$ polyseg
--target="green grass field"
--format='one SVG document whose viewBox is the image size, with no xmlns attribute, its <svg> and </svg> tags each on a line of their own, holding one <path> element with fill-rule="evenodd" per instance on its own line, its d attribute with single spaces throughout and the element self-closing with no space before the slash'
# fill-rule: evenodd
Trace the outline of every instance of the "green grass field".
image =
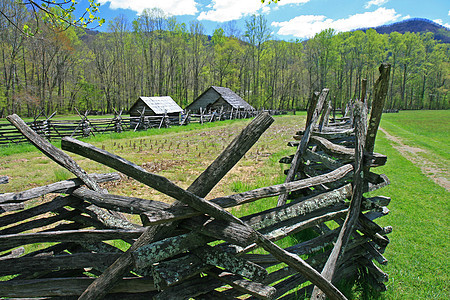
<svg viewBox="0 0 450 300">
<path fill-rule="evenodd" d="M 449 252 L 449 191 L 439 185 L 449 180 L 449 123 L 450 111 L 401 111 L 399 114 L 384 114 L 381 125 L 388 135 L 379 130 L 375 151 L 387 155 L 388 159 L 387 165 L 373 170 L 378 173 L 385 173 L 391 181 L 391 185 L 376 192 L 377 194 L 391 197 L 390 214 L 377 221 L 383 226 L 392 226 L 394 230 L 389 236 L 391 241 L 384 256 L 389 260 L 388 265 L 380 267 L 389 274 L 388 291 L 380 295 L 355 293 L 359 299 L 448 299 L 450 295 L 449 265 L 447 257 Z M 88 142 L 124 157 L 166 177 L 186 188 L 249 121 L 238 120 L 217 123 L 205 126 L 194 125 L 145 132 L 108 135 L 87 139 Z M 276 117 L 275 122 L 243 159 L 222 181 L 212 192 L 209 197 L 227 194 L 283 182 L 283 167 L 277 162 L 281 157 L 293 153 L 293 149 L 285 146 L 295 132 L 304 126 L 304 112 L 303 114 Z M 7 175 L 11 177 L 9 185 L 1 186 L 0 192 L 23 189 L 71 177 L 68 173 L 29 146 L 20 146 L 0 149 L 0 175 Z M 119 188 L 112 188 L 109 192 L 159 200 L 162 196 L 133 181 L 124 179 Z M 244 207 L 234 213 L 238 215 L 259 211 L 275 205 L 277 199 L 267 199 Z M 112 170 L 74 155 L 75 160 L 89 172 L 106 172 Z"/>
<path fill-rule="evenodd" d="M 438 172 L 448 179 L 449 153 L 450 111 L 403 111 L 398 114 L 385 114 L 380 125 L 391 135 L 398 137 L 405 145 L 422 149 L 426 151 L 416 153 L 418 157 L 412 158 L 420 162 L 415 164 L 403 156 L 396 148 L 399 144 L 387 138 L 385 134 L 379 131 L 375 150 L 388 156 L 388 164 L 376 170 L 388 175 L 391 181 L 391 185 L 378 191 L 379 194 L 393 198 L 389 207 L 391 213 L 380 220 L 380 225 L 386 226 L 390 224 L 395 229 L 390 236 L 391 241 L 385 254 L 390 263 L 382 268 L 389 274 L 388 291 L 383 295 L 387 299 L 450 299 L 450 265 L 448 259 L 448 255 L 450 251 L 450 240 L 449 236 L 450 218 L 449 191 L 437 184 L 429 177 L 434 174 L 425 174 L 420 167 L 421 162 L 434 163 L 442 169 Z"/>
</svg>

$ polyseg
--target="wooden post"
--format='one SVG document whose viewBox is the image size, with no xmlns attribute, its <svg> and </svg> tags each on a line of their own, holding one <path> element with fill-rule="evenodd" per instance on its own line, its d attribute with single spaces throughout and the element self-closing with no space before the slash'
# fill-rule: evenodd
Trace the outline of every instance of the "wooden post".
<svg viewBox="0 0 450 300">
<path fill-rule="evenodd" d="M 387 93 L 389 84 L 390 72 L 391 65 L 387 63 L 382 63 L 379 68 L 380 76 L 374 86 L 374 95 L 371 112 L 370 118 L 368 123 L 367 136 L 365 147 L 366 152 L 373 153 L 375 142 L 376 136 L 380 122 Z"/>
<path fill-rule="evenodd" d="M 201 106 L 200 109 L 200 122 L 203 126 L 203 110 Z"/>
<path fill-rule="evenodd" d="M 312 96 L 310 102 L 309 100 L 309 105 L 307 109 L 307 113 L 306 126 L 310 123 L 312 117 L 315 109 L 317 107 L 317 103 L 319 98 L 320 92 L 314 92 Z"/>
<path fill-rule="evenodd" d="M 327 89 L 323 89 L 318 99 L 317 105 L 312 115 L 310 122 L 306 124 L 306 129 L 292 161 L 291 165 L 285 180 L 286 183 L 292 181 L 294 178 L 301 161 L 301 157 L 305 154 L 310 137 L 311 132 L 318 118 L 324 102 L 328 94 L 329 90 Z M 287 199 L 288 193 L 279 196 L 277 206 L 285 205 Z"/>
<path fill-rule="evenodd" d="M 362 115 L 366 112 L 361 101 L 356 101 L 354 106 L 355 112 L 355 132 L 356 136 L 355 157 L 355 167 L 353 185 L 353 193 L 349 211 L 340 232 L 331 254 L 328 259 L 321 273 L 324 278 L 330 281 L 332 281 L 336 271 L 343 256 L 346 246 L 358 220 L 361 208 L 361 203 L 364 185 L 363 179 L 364 157 L 365 132 L 366 130 L 363 120 L 366 118 Z M 325 299 L 325 294 L 323 294 L 317 286 L 314 289 L 311 299 Z"/>
</svg>

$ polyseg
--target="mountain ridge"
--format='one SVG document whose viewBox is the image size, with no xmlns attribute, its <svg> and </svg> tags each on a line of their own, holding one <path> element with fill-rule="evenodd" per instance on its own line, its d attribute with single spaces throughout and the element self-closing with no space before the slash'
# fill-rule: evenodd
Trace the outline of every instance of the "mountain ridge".
<svg viewBox="0 0 450 300">
<path fill-rule="evenodd" d="M 432 32 L 437 40 L 443 43 L 450 43 L 450 31 L 448 28 L 428 19 L 422 18 L 411 18 L 402 21 L 386 25 L 376 27 L 364 28 L 356 29 L 358 30 L 367 31 L 368 29 L 372 29 L 376 30 L 380 34 L 389 34 L 392 32 L 398 32 L 402 34 L 406 32 L 421 33 Z"/>
</svg>

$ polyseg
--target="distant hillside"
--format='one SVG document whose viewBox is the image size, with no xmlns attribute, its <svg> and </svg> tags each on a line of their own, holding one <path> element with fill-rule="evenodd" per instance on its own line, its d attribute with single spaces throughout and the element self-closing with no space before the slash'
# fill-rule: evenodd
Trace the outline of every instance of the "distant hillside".
<svg viewBox="0 0 450 300">
<path fill-rule="evenodd" d="M 389 34 L 392 32 L 397 32 L 402 33 L 409 32 L 420 33 L 431 32 L 435 34 L 435 39 L 440 41 L 444 43 L 450 43 L 450 30 L 445 27 L 427 19 L 417 18 L 412 18 L 399 22 L 387 25 L 385 25 L 373 28 L 380 34 Z M 362 30 L 364 31 L 368 29 L 368 28 Z"/>
</svg>

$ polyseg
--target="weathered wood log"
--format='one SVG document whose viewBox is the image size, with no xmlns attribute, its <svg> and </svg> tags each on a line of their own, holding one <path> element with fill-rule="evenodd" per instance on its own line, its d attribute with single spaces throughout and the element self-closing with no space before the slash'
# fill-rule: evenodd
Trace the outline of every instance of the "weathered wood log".
<svg viewBox="0 0 450 300">
<path fill-rule="evenodd" d="M 370 260 L 365 257 L 361 257 L 357 260 L 360 265 L 361 265 L 367 268 L 367 271 L 372 274 L 373 277 L 379 282 L 388 282 L 389 278 L 388 274 L 383 271 L 376 265 Z"/>
<path fill-rule="evenodd" d="M 374 196 L 376 197 L 364 198 L 362 200 L 361 210 L 370 210 L 379 208 L 383 206 L 387 206 L 390 203 L 391 199 L 390 197 L 380 196 Z"/>
<path fill-rule="evenodd" d="M 382 254 L 381 252 L 376 249 L 372 243 L 365 243 L 363 246 L 369 253 L 379 264 L 383 265 L 387 265 L 388 261 Z"/>
<path fill-rule="evenodd" d="M 0 282 L 0 294 L 5 297 L 37 297 L 68 296 L 78 296 L 85 290 L 88 285 L 94 281 L 94 278 L 84 277 L 80 278 L 52 278 L 29 280 L 21 280 Z M 112 288 L 111 293 L 117 293 L 121 292 L 134 293 L 153 291 L 155 290 L 152 279 L 147 278 L 127 278 L 120 281 Z"/>
<path fill-rule="evenodd" d="M 225 208 L 231 207 L 239 205 L 264 198 L 275 196 L 279 195 L 283 193 L 296 191 L 308 187 L 317 185 L 323 183 L 332 182 L 341 178 L 354 169 L 351 165 L 346 165 L 331 172 L 314 177 L 268 187 L 261 188 L 245 192 L 224 197 L 214 198 L 216 199 L 209 200 Z M 149 225 L 192 217 L 201 214 L 199 212 L 184 206 L 179 206 L 166 209 L 162 212 L 156 210 L 152 211 L 144 212 L 142 216 L 144 224 Z"/>
<path fill-rule="evenodd" d="M 263 268 L 251 262 L 223 251 L 220 251 L 221 247 L 212 247 L 204 246 L 199 248 L 193 249 L 188 254 L 181 257 L 166 261 L 161 262 L 153 266 L 152 271 L 153 277 L 156 285 L 160 290 L 172 285 L 183 281 L 209 269 L 213 266 L 219 266 L 235 274 L 243 276 L 252 280 L 261 280 L 267 276 L 267 271 Z"/>
<path fill-rule="evenodd" d="M 230 196 L 227 198 L 231 198 L 234 200 L 239 200 L 239 203 L 244 203 L 244 200 L 251 200 L 280 195 L 305 188 L 306 187 L 314 186 L 323 183 L 331 182 L 340 179 L 354 169 L 351 165 L 346 165 L 331 172 L 314 177 L 292 182 L 287 182 L 272 187 L 262 188 Z"/>
<path fill-rule="evenodd" d="M 167 272 L 159 275 L 154 275 L 161 277 L 162 284 L 166 281 L 168 286 L 170 281 L 172 285 L 173 283 L 187 279 L 200 272 L 207 270 L 208 266 L 204 263 L 199 262 L 196 256 L 192 255 L 186 255 L 178 265 L 176 260 L 172 263 L 168 262 L 162 263 L 160 269 L 165 267 L 164 272 Z M 327 214 L 317 213 L 318 218 L 312 218 L 308 219 L 306 216 L 304 222 L 293 222 L 292 228 L 303 229 L 312 226 L 317 223 L 326 221 L 335 217 L 343 217 L 346 213 L 346 209 L 331 217 L 327 217 Z M 276 240 L 288 235 L 291 228 L 282 228 L 285 230 L 279 230 L 278 235 L 274 233 L 277 229 L 272 228 L 269 232 L 266 237 L 272 239 Z M 287 251 L 299 255 L 306 254 L 302 252 L 303 248 L 291 247 L 286 249 Z M 273 262 L 279 263 L 279 261 L 270 254 L 266 256 L 269 261 L 264 261 L 264 263 Z M 218 248 L 227 253 L 232 249 L 227 248 L 227 245 L 219 245 Z M 238 250 L 243 253 L 247 252 L 256 247 L 256 243 L 253 247 L 249 247 Z M 189 265 L 193 268 L 183 268 L 177 267 L 182 264 Z M 316 243 L 316 251 L 321 250 Z M 276 225 L 282 227 L 283 223 Z M 315 246 L 311 245 L 312 249 Z M 245 258 L 251 258 L 251 256 L 247 257 Z M 174 280 L 171 278 L 177 278 Z M 325 262 L 326 258 L 323 259 Z"/>
<path fill-rule="evenodd" d="M 371 192 L 384 187 L 390 184 L 390 181 L 388 177 L 384 174 L 377 174 L 373 173 L 370 175 L 372 178 L 373 174 L 378 177 L 375 182 L 378 182 L 375 184 L 372 183 L 368 180 L 365 181 L 368 183 L 368 186 L 364 186 L 364 192 Z"/>
<path fill-rule="evenodd" d="M 74 190 L 71 194 L 76 197 L 87 201 L 97 206 L 112 210 L 133 214 L 138 214 L 149 211 L 155 211 L 159 212 L 163 214 L 165 209 L 169 208 L 171 206 L 168 204 L 163 202 L 157 201 L 124 196 L 100 193 L 82 187 Z"/>
<path fill-rule="evenodd" d="M 274 287 L 269 286 L 256 282 L 249 281 L 244 279 L 240 276 L 227 272 L 223 272 L 217 268 L 213 268 L 206 271 L 206 274 L 220 280 L 229 285 L 233 288 L 256 297 L 259 299 L 274 299 L 276 290 Z"/>
<path fill-rule="evenodd" d="M 310 213 L 306 216 L 288 220 L 275 226 L 261 230 L 261 231 L 268 239 L 278 240 L 287 236 L 327 221 L 333 220 L 337 218 L 345 216 L 349 210 L 344 206 L 339 204 L 328 208 L 324 208 L 318 211 Z"/>
<path fill-rule="evenodd" d="M 194 298 L 198 296 L 220 287 L 223 286 L 223 282 L 217 279 L 210 276 L 204 277 L 198 277 L 192 280 L 186 281 L 172 286 L 162 291 L 153 298 L 155 300 L 178 299 L 187 299 Z"/>
<path fill-rule="evenodd" d="M 306 123 L 304 124 L 309 124 L 313 116 L 313 114 L 317 106 L 317 105 L 319 98 L 320 92 L 314 92 L 311 97 L 311 101 L 308 102 L 307 114 Z"/>
<path fill-rule="evenodd" d="M 315 137 L 313 135 L 310 139 L 311 142 L 319 146 L 322 150 L 331 155 L 336 157 L 337 156 L 346 159 L 351 160 L 355 160 L 355 149 L 348 148 L 335 144 L 324 138 L 320 137 Z M 384 155 L 376 153 L 367 153 L 363 154 L 367 157 L 365 159 L 369 162 L 374 166 L 381 166 L 386 163 L 387 157 Z"/>
<path fill-rule="evenodd" d="M 373 221 L 368 218 L 362 213 L 361 212 L 357 222 L 358 223 L 358 227 L 362 228 L 364 234 L 371 236 L 375 235 L 376 234 L 383 233 L 383 228 Z"/>
<path fill-rule="evenodd" d="M 313 131 L 310 136 L 316 136 L 324 138 L 328 139 L 326 140 L 331 140 L 345 138 L 350 137 L 354 135 L 354 130 L 352 129 L 338 130 L 334 132 L 333 133 L 330 129 L 326 132 L 321 132 Z M 299 131 L 292 137 L 296 140 L 301 140 L 305 132 L 303 131 Z"/>
<path fill-rule="evenodd" d="M 209 221 L 207 217 L 203 219 L 188 219 L 182 222 L 178 225 L 182 228 L 186 228 L 190 231 L 194 231 L 207 237 L 213 238 L 213 240 L 221 239 L 229 242 L 233 244 L 239 245 L 244 247 L 256 241 L 256 235 L 253 229 L 249 226 L 221 220 L 210 220 Z"/>
<path fill-rule="evenodd" d="M 26 231 L 38 228 L 42 228 L 49 225 L 53 224 L 59 221 L 67 219 L 80 213 L 77 211 L 71 211 L 59 209 L 59 210 L 54 211 L 58 214 L 46 217 L 42 217 L 37 219 L 22 223 L 0 230 L 0 235 L 4 235 L 15 234 Z"/>
<path fill-rule="evenodd" d="M 159 263 L 152 266 L 152 276 L 154 280 L 156 286 L 158 290 L 163 290 L 172 285 L 177 284 L 197 275 L 211 267 L 211 266 L 206 264 L 202 261 L 196 256 L 191 254 L 187 254 L 178 258 L 171 259 L 171 260 L 162 261 Z"/>
<path fill-rule="evenodd" d="M 75 253 L 77 254 L 51 256 L 29 257 L 12 258 L 4 260 L 0 260 L 0 274 L 1 276 L 25 273 L 30 273 L 49 270 L 68 270 L 92 267 L 98 270 L 106 269 L 121 254 L 115 253 Z"/>
<path fill-rule="evenodd" d="M 8 176 L 0 176 L 0 184 L 6 184 L 10 181 L 9 180 Z"/>
<path fill-rule="evenodd" d="M 102 192 L 103 191 L 96 181 L 92 178 L 68 155 L 54 146 L 48 141 L 43 138 L 26 125 L 20 117 L 15 114 L 7 117 L 8 120 L 36 147 L 44 154 L 57 163 L 68 170 L 80 179 L 90 188 L 98 192 Z M 106 211 L 101 213 L 102 215 L 107 216 L 109 220 L 118 219 L 114 221 L 118 224 L 122 224 L 121 228 L 131 227 L 131 224 L 119 213 L 112 214 Z M 94 206 L 92 209 L 101 211 L 102 210 Z"/>
<path fill-rule="evenodd" d="M 329 121 L 329 115 L 331 111 L 332 107 L 331 103 L 331 99 L 330 101 L 329 99 L 328 104 L 326 107 L 324 107 L 323 113 L 319 122 L 319 124 L 318 128 L 319 132 L 321 132 L 323 128 L 327 126 Z"/>
<path fill-rule="evenodd" d="M 339 261 L 344 254 L 345 248 L 358 220 L 360 214 L 361 202 L 363 191 L 363 175 L 362 171 L 364 167 L 364 155 L 365 133 L 366 133 L 362 115 L 363 111 L 362 103 L 358 101 L 355 105 L 355 132 L 356 136 L 355 155 L 355 166 L 352 198 L 348 214 L 345 220 L 332 252 L 321 274 L 327 279 L 331 281 L 333 280 L 334 273 L 339 266 Z M 311 298 L 314 299 L 324 299 L 325 296 L 316 285 Z"/>
<path fill-rule="evenodd" d="M 128 176 L 184 203 L 203 213 L 210 215 L 218 219 L 224 219 L 232 222 L 236 220 L 230 213 L 222 209 L 217 205 L 204 199 L 199 197 L 192 193 L 183 189 L 164 177 L 159 175 L 148 172 L 139 166 L 125 159 L 101 149 L 95 147 L 89 144 L 70 138 L 64 138 L 62 141 L 62 148 L 71 152 L 84 156 L 120 171 Z"/>
<path fill-rule="evenodd" d="M 209 192 L 244 155 L 256 142 L 262 134 L 275 120 L 266 113 L 262 113 L 255 118 L 227 147 L 215 160 L 193 183 L 189 191 L 201 197 L 205 197 Z M 211 177 L 216 179 L 213 181 L 209 179 Z"/>
<path fill-rule="evenodd" d="M 26 233 L 22 234 L 0 235 L 1 251 L 23 245 L 34 243 L 61 242 L 95 241 L 119 239 L 136 238 L 142 234 L 143 230 L 115 230 L 110 229 L 106 230 L 79 230 L 59 232 Z"/>
<path fill-rule="evenodd" d="M 327 290 L 327 294 L 330 298 L 335 299 L 345 299 L 345 297 L 333 286 L 328 282 L 324 280 L 321 277 L 318 272 L 313 269 L 297 256 L 289 253 L 283 249 L 277 246 L 272 242 L 262 235 L 256 232 L 258 238 L 258 242 L 257 244 L 276 257 L 283 262 L 287 263 L 290 266 L 302 273 L 307 278 Z M 243 222 L 239 220 L 238 222 Z"/>
<path fill-rule="evenodd" d="M 132 246 L 131 248 L 112 265 L 91 285 L 86 290 L 79 299 L 92 299 L 101 298 L 114 284 L 131 265 L 132 261 L 131 252 L 152 241 L 157 233 L 162 236 L 161 229 L 166 232 L 172 230 L 173 226 L 159 227 L 149 227 L 144 233 Z M 209 194 L 208 186 L 214 187 L 221 178 L 210 176 L 211 177 L 204 176 L 204 180 L 197 181 L 190 186 L 187 190 L 196 190 L 199 194 Z M 220 157 L 213 162 L 219 161 L 222 163 L 216 163 L 216 167 L 220 169 L 219 174 L 229 172 L 227 171 L 233 167 L 233 165 L 226 162 L 231 159 L 235 161 L 239 161 L 239 158 L 225 154 L 218 156 Z M 256 138 L 252 137 L 255 142 L 264 131 L 258 129 L 259 125 L 253 122 L 246 126 L 254 129 L 246 130 L 246 132 L 254 132 L 254 135 L 260 135 Z M 239 149 L 241 143 L 246 143 L 247 136 L 243 133 L 235 144 L 235 148 Z M 244 156 L 246 152 L 237 152 Z M 265 120 L 269 116 L 262 115 Z M 235 151 L 232 149 L 226 148 L 230 151 Z M 174 206 L 179 204 L 175 203 Z"/>
<path fill-rule="evenodd" d="M 334 170 L 339 168 L 344 165 L 343 164 L 337 161 L 330 156 L 329 156 L 325 154 L 313 152 L 311 150 L 307 149 L 303 157 L 306 161 L 308 160 L 316 162 L 319 162 L 328 168 L 332 170 Z"/>
<path fill-rule="evenodd" d="M 300 274 L 294 274 L 288 278 L 274 285 L 274 286 L 277 291 L 275 295 L 277 300 L 278 299 L 284 294 L 298 286 L 307 281 L 305 277 Z M 303 294 L 299 294 L 296 298 L 296 299 L 300 299 L 297 297 L 302 295 Z M 253 300 L 256 298 L 250 298 Z"/>
<path fill-rule="evenodd" d="M 135 177 L 140 181 L 161 191 L 173 197 L 178 200 L 182 200 L 188 204 L 201 211 L 217 218 L 233 222 L 246 226 L 243 222 L 221 208 L 221 207 L 206 201 L 199 197 L 180 188 L 165 178 L 154 174 L 149 173 L 137 166 L 119 157 L 114 157 L 105 151 L 84 145 L 80 148 L 80 142 L 75 141 L 71 141 L 70 146 L 77 145 L 76 147 L 71 147 L 72 150 L 82 152 L 88 148 L 90 148 L 91 155 L 89 156 L 121 171 L 128 175 L 133 174 L 129 177 Z M 326 291 L 327 295 L 334 299 L 346 299 L 335 287 L 325 280 L 302 260 L 297 256 L 289 254 L 256 232 L 258 239 L 258 243 L 266 250 L 277 256 L 290 265 L 304 273 L 306 277 Z"/>
<path fill-rule="evenodd" d="M 0 203 L 9 202 L 21 202 L 35 198 L 45 195 L 49 193 L 70 193 L 72 189 L 79 186 L 83 184 L 83 183 L 79 178 L 61 181 L 44 186 L 33 188 L 25 191 L 14 193 L 10 193 L 0 194 Z M 116 173 L 110 173 L 106 174 L 90 174 L 88 175 L 98 183 L 106 182 L 120 179 L 120 176 Z"/>
<path fill-rule="evenodd" d="M 205 294 L 199 295 L 194 299 L 199 300 L 215 300 L 219 299 L 228 300 L 237 300 L 240 299 L 231 295 L 225 294 L 225 292 L 221 292 L 214 290 Z"/>
<path fill-rule="evenodd" d="M 352 191 L 351 185 L 349 184 L 341 188 L 312 197 L 303 201 L 295 201 L 280 207 L 274 208 L 268 210 L 243 217 L 242 220 L 256 229 L 267 227 L 286 220 L 303 215 L 304 216 L 321 208 L 327 207 L 342 202 L 347 198 L 351 197 Z"/>
<path fill-rule="evenodd" d="M 323 89 L 319 97 L 317 105 L 314 109 L 314 112 L 309 123 L 306 124 L 305 133 L 297 149 L 285 180 L 285 183 L 289 182 L 293 180 L 296 173 L 301 162 L 301 158 L 304 154 L 304 153 L 307 148 L 311 132 L 316 123 L 324 102 L 328 94 L 329 90 L 327 89 Z M 279 195 L 277 206 L 285 205 L 287 198 L 288 194 L 287 193 Z"/>
<path fill-rule="evenodd" d="M 112 216 L 109 212 L 94 205 L 86 205 L 84 203 L 80 205 L 71 204 L 75 207 L 79 209 L 90 216 L 94 220 L 98 220 L 103 224 L 105 228 L 116 228 L 126 230 L 140 229 L 142 226 L 135 224 L 123 219 Z"/>
<path fill-rule="evenodd" d="M 371 115 L 368 123 L 367 134 L 367 138 L 365 144 L 365 150 L 370 153 L 374 150 L 376 136 L 381 119 L 382 114 L 385 101 L 389 85 L 389 82 L 391 65 L 387 63 L 382 63 L 379 68 L 380 75 L 376 82 L 374 86 L 374 98 L 372 104 Z"/>
<path fill-rule="evenodd" d="M 140 273 L 144 272 L 148 268 L 155 263 L 165 259 L 169 258 L 193 248 L 202 246 L 210 240 L 194 232 L 191 232 L 186 234 L 168 238 L 143 246 L 132 252 L 132 256 L 134 263 L 136 269 L 141 270 Z"/>
<path fill-rule="evenodd" d="M 327 233 L 311 239 L 289 247 L 285 249 L 292 253 L 299 255 L 311 254 L 315 252 L 319 251 L 325 247 L 333 243 L 333 242 L 337 237 L 339 233 L 340 227 Z M 258 264 L 274 264 L 279 262 L 272 255 L 268 254 L 245 254 L 242 256 L 246 259 Z M 273 282 L 277 280 L 267 281 L 265 282 Z"/>
<path fill-rule="evenodd" d="M 380 282 L 375 278 L 373 276 L 371 273 L 368 273 L 367 276 L 367 281 L 372 288 L 374 290 L 378 292 L 383 292 L 387 291 L 387 288 L 385 284 Z"/>
<path fill-rule="evenodd" d="M 44 139 L 27 126 L 20 117 L 15 114 L 7 116 L 7 120 L 11 122 L 25 137 L 43 153 L 51 159 L 60 165 L 67 169 L 79 178 L 90 188 L 97 191 L 101 191 L 101 189 L 95 181 L 69 156 L 65 153 L 60 150 Z"/>
<path fill-rule="evenodd" d="M 288 252 L 278 246 L 266 238 L 262 235 L 259 235 L 259 245 L 279 260 L 285 263 L 296 270 L 305 277 L 317 286 L 331 299 L 346 299 L 346 297 L 333 285 L 323 277 L 314 269 L 296 255 Z"/>
<path fill-rule="evenodd" d="M 75 200 L 70 197 L 63 197 L 57 196 L 52 201 L 35 206 L 26 210 L 21 211 L 16 213 L 6 215 L 0 217 L 0 227 L 2 227 L 18 222 L 49 212 L 54 211 L 60 208 L 71 204 Z"/>
<path fill-rule="evenodd" d="M 24 254 L 25 252 L 25 251 L 24 247 L 19 247 L 1 255 L 0 257 L 0 261 L 3 260 L 14 258 L 18 257 Z"/>
<path fill-rule="evenodd" d="M 8 203 L 4 204 L 0 204 L 0 214 L 4 212 L 10 212 L 14 211 L 23 210 L 25 206 L 24 205 L 23 203 Z"/>
<path fill-rule="evenodd" d="M 218 266 L 234 274 L 240 275 L 251 280 L 260 281 L 264 279 L 267 275 L 267 271 L 260 266 L 244 259 L 219 250 L 219 249 L 215 247 L 203 246 L 205 247 L 194 249 L 193 248 L 192 253 L 196 256 L 200 258 L 200 260 L 209 265 Z"/>
</svg>

